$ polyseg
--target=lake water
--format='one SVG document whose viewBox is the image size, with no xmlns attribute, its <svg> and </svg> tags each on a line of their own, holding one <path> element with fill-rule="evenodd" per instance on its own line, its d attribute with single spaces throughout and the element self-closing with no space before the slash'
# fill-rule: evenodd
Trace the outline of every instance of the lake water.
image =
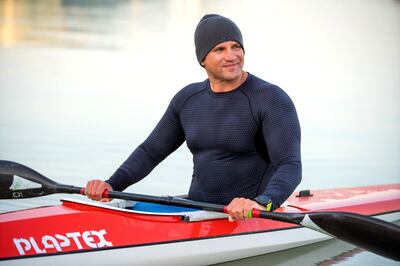
<svg viewBox="0 0 400 266">
<path fill-rule="evenodd" d="M 356 186 L 400 182 L 400 0 L 367 0 L 329 1 L 307 0 L 260 1 L 162 0 L 155 1 L 123 0 L 62 0 L 22 1 L 0 0 L 0 159 L 20 162 L 60 182 L 80 186 L 93 178 L 107 179 L 138 144 L 143 141 L 158 121 L 174 94 L 186 84 L 206 78 L 205 72 L 197 63 L 194 52 L 193 35 L 197 22 L 205 13 L 219 13 L 233 19 L 242 30 L 246 52 L 245 70 L 282 87 L 295 102 L 302 128 L 303 181 L 298 189 Z M 399 265 L 391 261 L 333 239 L 324 243 L 229 263 L 237 265 Z M 127 190 L 148 194 L 185 194 L 190 183 L 192 167 L 189 150 L 184 145 L 154 170 L 148 177 Z M 61 196 L 55 195 L 36 199 L 0 202 L 0 212 L 42 205 L 56 204 Z"/>
</svg>

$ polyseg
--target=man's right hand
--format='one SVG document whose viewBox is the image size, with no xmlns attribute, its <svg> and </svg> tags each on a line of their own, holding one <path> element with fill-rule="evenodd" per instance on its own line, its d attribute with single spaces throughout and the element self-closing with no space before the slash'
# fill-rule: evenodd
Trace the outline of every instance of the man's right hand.
<svg viewBox="0 0 400 266">
<path fill-rule="evenodd" d="M 97 180 L 92 180 L 88 182 L 85 189 L 85 193 L 87 196 L 89 198 L 93 200 L 102 201 L 109 201 L 112 199 L 104 198 L 102 196 L 105 190 L 112 191 L 113 189 L 110 184 L 107 183 L 101 180 L 95 179 Z"/>
</svg>

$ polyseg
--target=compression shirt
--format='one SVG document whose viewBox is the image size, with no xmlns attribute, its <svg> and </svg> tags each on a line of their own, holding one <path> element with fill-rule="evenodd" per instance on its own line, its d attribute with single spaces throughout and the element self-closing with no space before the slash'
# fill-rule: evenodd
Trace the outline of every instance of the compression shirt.
<svg viewBox="0 0 400 266">
<path fill-rule="evenodd" d="M 194 169 L 188 195 L 191 200 L 223 204 L 228 204 L 234 197 L 254 198 L 260 194 L 269 196 L 275 206 L 280 206 L 291 194 L 300 182 L 301 178 L 300 127 L 294 104 L 286 93 L 277 86 L 269 83 L 249 73 L 245 82 L 234 90 L 222 93 L 216 93 L 211 90 L 209 80 L 188 85 L 175 95 L 162 118 L 146 140 L 138 146 L 107 182 L 116 190 L 121 191 L 145 177 L 164 159 L 181 145 L 185 141 L 193 156 Z"/>
</svg>

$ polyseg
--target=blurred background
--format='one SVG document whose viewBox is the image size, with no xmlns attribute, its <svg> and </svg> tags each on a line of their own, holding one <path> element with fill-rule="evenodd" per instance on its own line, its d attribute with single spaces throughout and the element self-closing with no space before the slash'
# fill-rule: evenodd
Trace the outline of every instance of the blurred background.
<svg viewBox="0 0 400 266">
<path fill-rule="evenodd" d="M 59 182 L 82 186 L 91 178 L 106 179 L 150 133 L 164 112 L 171 98 L 185 85 L 206 79 L 206 74 L 196 61 L 193 37 L 195 27 L 203 14 L 216 13 L 229 17 L 237 23 L 243 34 L 245 50 L 245 70 L 281 87 L 290 95 L 296 106 L 302 129 L 303 180 L 298 189 L 344 187 L 400 182 L 400 0 L 349 0 L 345 1 L 291 0 L 274 1 L 270 0 L 218 0 L 28 0 L 24 1 L 0 0 L 0 159 L 20 162 Z M 127 190 L 146 194 L 185 194 L 191 181 L 192 163 L 191 155 L 184 143 L 180 149 L 165 160 L 145 179 Z M 36 199 L 0 202 L 0 212 L 39 205 L 57 204 L 61 196 L 54 195 Z M 384 265 L 392 262 L 369 255 L 359 255 L 363 265 Z M 349 261 L 355 265 L 361 261 Z"/>
</svg>

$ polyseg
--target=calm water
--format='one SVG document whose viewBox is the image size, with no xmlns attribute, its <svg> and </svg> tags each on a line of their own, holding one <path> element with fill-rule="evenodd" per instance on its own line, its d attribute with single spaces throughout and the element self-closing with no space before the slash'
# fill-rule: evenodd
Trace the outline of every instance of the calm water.
<svg viewBox="0 0 400 266">
<path fill-rule="evenodd" d="M 151 131 L 163 113 L 173 95 L 186 84 L 207 78 L 204 71 L 197 63 L 194 55 L 193 33 L 198 20 L 206 13 L 221 13 L 235 20 L 242 30 L 246 52 L 246 70 L 282 87 L 292 98 L 296 105 L 302 127 L 303 181 L 299 188 L 326 188 L 400 182 L 400 1 L 389 0 L 307 1 L 286 0 L 282 1 L 170 1 L 108 0 L 20 1 L 0 0 L 0 159 L 12 160 L 28 165 L 47 176 L 66 184 L 83 185 L 91 178 L 107 178 Z M 325 243 L 230 263 L 252 265 L 397 265 L 391 261 L 353 247 L 334 239 Z M 192 167 L 190 154 L 185 145 L 164 161 L 144 180 L 128 190 L 151 194 L 185 194 L 189 185 Z M 57 203 L 60 196 L 50 196 L 32 200 L 0 201 L 0 211 Z"/>
</svg>

